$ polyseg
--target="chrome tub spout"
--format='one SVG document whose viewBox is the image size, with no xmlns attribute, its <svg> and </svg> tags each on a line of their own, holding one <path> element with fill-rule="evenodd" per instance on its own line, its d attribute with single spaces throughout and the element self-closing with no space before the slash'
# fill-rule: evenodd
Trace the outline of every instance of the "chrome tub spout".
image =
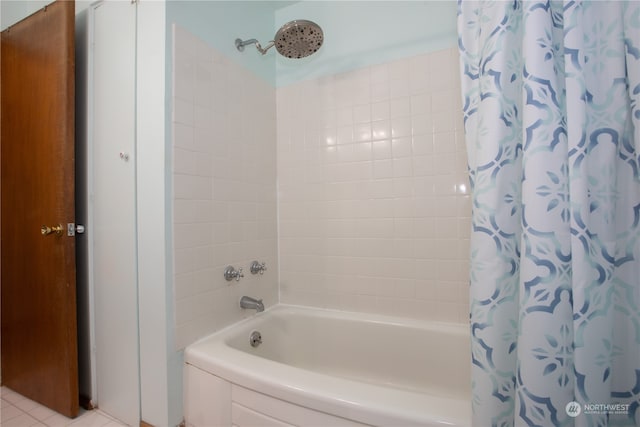
<svg viewBox="0 0 640 427">
<path fill-rule="evenodd" d="M 253 298 L 246 296 L 242 296 L 240 300 L 240 307 L 244 309 L 254 309 L 257 311 L 255 312 L 260 312 L 264 311 L 264 305 L 262 301 L 263 300 L 257 300 Z"/>
</svg>

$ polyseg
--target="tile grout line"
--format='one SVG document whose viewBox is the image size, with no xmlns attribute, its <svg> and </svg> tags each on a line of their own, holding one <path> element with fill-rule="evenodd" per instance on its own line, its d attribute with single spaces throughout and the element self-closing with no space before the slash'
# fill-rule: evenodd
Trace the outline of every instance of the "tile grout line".
<svg viewBox="0 0 640 427">
<path fill-rule="evenodd" d="M 8 427 L 27 425 L 24 421 L 29 418 L 28 425 L 33 426 L 42 427 L 70 427 L 75 426 L 79 427 L 90 420 L 90 424 L 97 427 L 109 425 L 111 426 L 115 425 L 124 426 L 120 421 L 98 409 L 90 411 L 81 410 L 80 414 L 76 418 L 72 419 L 66 417 L 5 387 L 0 387 L 0 394 L 2 405 L 2 411 L 0 411 L 0 425 Z M 10 416 L 6 418 L 8 408 Z M 28 410 L 24 410 L 20 406 L 28 408 Z M 42 414 L 37 417 L 33 414 Z"/>
</svg>

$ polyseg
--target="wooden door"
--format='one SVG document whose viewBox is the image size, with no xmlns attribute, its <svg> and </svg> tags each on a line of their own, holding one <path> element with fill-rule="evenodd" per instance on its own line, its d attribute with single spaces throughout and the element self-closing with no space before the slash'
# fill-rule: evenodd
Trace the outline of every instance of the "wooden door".
<svg viewBox="0 0 640 427">
<path fill-rule="evenodd" d="M 57 1 L 4 31 L 1 36 L 1 129 L 0 133 L 1 249 L 1 320 L 2 380 L 4 385 L 69 417 L 75 417 L 78 412 L 77 334 L 76 308 L 75 238 L 67 235 L 67 224 L 75 223 L 74 175 L 74 1 Z M 62 230 L 44 236 L 41 231 L 42 226 L 52 227 L 60 225 Z"/>
</svg>

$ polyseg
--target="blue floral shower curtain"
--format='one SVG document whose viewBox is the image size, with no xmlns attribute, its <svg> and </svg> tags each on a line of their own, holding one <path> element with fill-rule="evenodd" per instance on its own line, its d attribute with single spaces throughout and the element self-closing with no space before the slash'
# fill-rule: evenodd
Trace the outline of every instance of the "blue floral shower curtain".
<svg viewBox="0 0 640 427">
<path fill-rule="evenodd" d="M 458 19 L 466 140 L 473 199 L 473 228 L 471 240 L 471 313 L 474 427 L 515 425 L 566 426 L 640 425 L 640 1 L 461 1 Z"/>
</svg>

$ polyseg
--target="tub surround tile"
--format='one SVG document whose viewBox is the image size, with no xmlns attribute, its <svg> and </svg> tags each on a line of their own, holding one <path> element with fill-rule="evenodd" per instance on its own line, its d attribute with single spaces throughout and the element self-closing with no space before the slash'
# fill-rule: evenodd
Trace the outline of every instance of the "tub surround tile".
<svg viewBox="0 0 640 427">
<path fill-rule="evenodd" d="M 238 302 L 242 294 L 264 299 L 266 307 L 275 304 L 278 299 L 277 270 L 276 147 L 275 89 L 268 84 L 192 34 L 178 26 L 174 26 L 173 41 L 173 217 L 174 281 L 176 336 L 177 347 L 180 348 L 254 313 L 239 308 Z M 222 275 L 227 264 L 244 268 L 244 278 L 239 282 L 227 282 Z M 266 263 L 268 269 L 263 276 L 254 276 L 248 270 L 253 259 Z"/>
<path fill-rule="evenodd" d="M 237 302 L 242 294 L 265 299 L 266 306 L 279 302 L 397 315 L 434 320 L 468 322 L 467 288 L 470 217 L 470 204 L 460 102 L 456 50 L 450 49 L 297 83 L 275 89 L 184 30 L 174 27 L 173 105 L 174 273 L 177 341 L 179 348 L 254 313 L 239 309 Z M 221 274 L 226 264 L 244 268 L 245 276 L 240 282 L 226 282 Z M 248 272 L 252 259 L 266 262 L 269 269 L 263 276 L 253 276 Z"/>
<path fill-rule="evenodd" d="M 388 314 L 464 323 L 468 321 L 468 241 L 471 212 L 459 91 L 457 53 L 454 48 L 277 88 L 277 99 L 280 289 L 280 302 Z M 319 144 L 309 144 L 305 137 L 312 133 L 319 136 Z"/>
</svg>

